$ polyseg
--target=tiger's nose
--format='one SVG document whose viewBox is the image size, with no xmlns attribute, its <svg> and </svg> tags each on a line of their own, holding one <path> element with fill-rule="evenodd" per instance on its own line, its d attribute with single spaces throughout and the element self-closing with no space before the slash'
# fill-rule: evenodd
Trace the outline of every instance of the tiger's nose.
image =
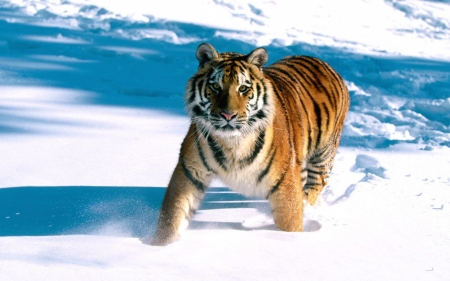
<svg viewBox="0 0 450 281">
<path fill-rule="evenodd" d="M 229 121 L 237 115 L 237 112 L 231 112 L 231 113 L 227 111 L 221 111 L 220 114 L 228 121 Z"/>
</svg>

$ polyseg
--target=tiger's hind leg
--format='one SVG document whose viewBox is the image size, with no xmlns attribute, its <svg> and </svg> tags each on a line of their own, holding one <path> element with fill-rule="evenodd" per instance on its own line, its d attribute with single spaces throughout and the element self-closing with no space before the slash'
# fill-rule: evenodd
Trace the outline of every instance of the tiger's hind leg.
<svg viewBox="0 0 450 281">
<path fill-rule="evenodd" d="M 334 146 L 313 157 L 308 161 L 306 167 L 307 177 L 307 181 L 303 188 L 305 199 L 309 202 L 310 206 L 315 204 L 320 194 L 326 185 L 328 181 L 334 161 L 334 157 L 337 150 Z"/>
</svg>

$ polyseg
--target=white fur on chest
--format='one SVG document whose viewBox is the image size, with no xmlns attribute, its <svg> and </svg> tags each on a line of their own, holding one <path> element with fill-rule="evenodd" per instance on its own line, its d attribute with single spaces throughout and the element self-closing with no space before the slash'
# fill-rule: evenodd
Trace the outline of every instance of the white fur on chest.
<svg viewBox="0 0 450 281">
<path fill-rule="evenodd" d="M 231 189 L 240 193 L 246 196 L 250 196 L 265 197 L 268 192 L 267 187 L 264 182 L 257 182 L 257 176 L 260 172 L 260 169 L 256 169 L 253 164 L 253 166 L 238 170 L 232 169 L 228 171 L 221 171 L 217 173 L 218 178 L 224 183 Z"/>
<path fill-rule="evenodd" d="M 227 160 L 224 164 L 225 167 L 220 167 L 211 157 L 209 162 L 214 163 L 212 166 L 217 173 L 217 177 L 231 189 L 248 196 L 266 197 L 268 189 L 264 181 L 258 182 L 258 176 L 264 168 L 263 164 L 269 145 L 264 145 L 264 146 L 253 162 L 243 165 L 242 160 L 250 156 L 252 152 L 251 148 L 254 147 L 257 136 L 256 134 L 246 138 L 235 137 L 224 139 L 220 142 L 224 155 Z"/>
</svg>

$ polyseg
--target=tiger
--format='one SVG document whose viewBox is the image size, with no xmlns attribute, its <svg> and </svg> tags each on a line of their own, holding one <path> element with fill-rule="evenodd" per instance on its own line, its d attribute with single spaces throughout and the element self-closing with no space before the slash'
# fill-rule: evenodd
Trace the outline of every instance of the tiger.
<svg viewBox="0 0 450 281">
<path fill-rule="evenodd" d="M 303 208 L 306 203 L 313 205 L 327 183 L 337 150 L 349 105 L 349 96 L 347 87 L 340 75 L 322 60 L 308 56 L 288 56 L 264 68 L 268 60 L 268 52 L 262 46 L 245 55 L 232 52 L 218 53 L 212 45 L 204 43 L 197 46 L 196 57 L 199 63 L 198 71 L 187 82 L 185 93 L 185 105 L 191 120 L 187 134 L 182 142 L 178 161 L 163 199 L 155 235 L 143 241 L 148 244 L 162 246 L 176 241 L 198 208 L 211 181 L 217 177 L 230 188 L 247 196 L 260 196 L 269 201 L 276 227 L 281 230 L 291 232 L 301 232 L 303 225 Z"/>
</svg>

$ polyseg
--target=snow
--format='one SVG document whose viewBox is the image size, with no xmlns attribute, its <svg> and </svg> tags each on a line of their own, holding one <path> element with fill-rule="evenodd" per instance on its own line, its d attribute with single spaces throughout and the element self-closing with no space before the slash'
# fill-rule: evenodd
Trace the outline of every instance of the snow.
<svg viewBox="0 0 450 281">
<path fill-rule="evenodd" d="M 450 3 L 446 1 L 349 0 L 344 3 L 328 0 L 291 2 L 286 0 L 268 1 L 201 0 L 183 1 L 26 0 L 3 0 L 0 6 L 0 280 L 174 280 L 178 279 L 243 280 L 255 279 L 316 280 L 449 280 L 450 240 L 450 156 Z M 201 207 L 179 241 L 164 248 L 146 246 L 138 240 L 153 233 L 166 186 L 177 161 L 179 146 L 190 124 L 182 105 L 186 80 L 197 70 L 195 48 L 206 40 L 219 50 L 248 53 L 258 46 L 267 47 L 271 63 L 287 55 L 300 54 L 316 56 L 330 63 L 345 79 L 351 93 L 351 106 L 330 181 L 317 206 L 305 208 L 304 233 L 285 233 L 275 228 L 267 201 L 258 198 L 247 198 L 231 191 L 218 182 L 209 190 Z"/>
</svg>

